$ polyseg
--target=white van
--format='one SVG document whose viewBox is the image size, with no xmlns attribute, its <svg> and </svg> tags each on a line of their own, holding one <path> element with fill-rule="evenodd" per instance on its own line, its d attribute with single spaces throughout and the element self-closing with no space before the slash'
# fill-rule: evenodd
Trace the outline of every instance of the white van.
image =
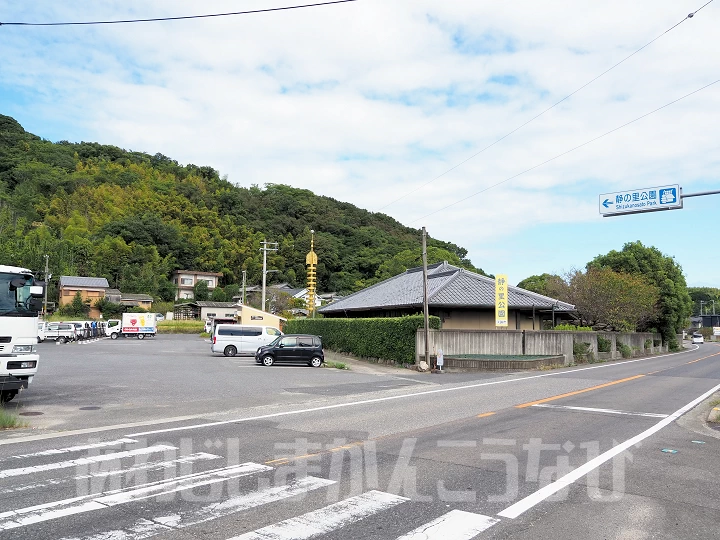
<svg viewBox="0 0 720 540">
<path fill-rule="evenodd" d="M 211 351 L 214 353 L 220 353 L 230 357 L 238 355 L 247 355 L 254 356 L 259 347 L 269 344 L 283 334 L 279 330 L 273 327 L 263 326 L 253 326 L 234 324 L 218 324 L 215 327 L 212 339 Z"/>
</svg>

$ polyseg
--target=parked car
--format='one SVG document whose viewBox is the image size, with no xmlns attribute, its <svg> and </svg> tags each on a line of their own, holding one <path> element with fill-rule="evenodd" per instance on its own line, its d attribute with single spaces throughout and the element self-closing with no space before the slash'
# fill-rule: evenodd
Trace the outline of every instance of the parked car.
<svg viewBox="0 0 720 540">
<path fill-rule="evenodd" d="M 52 340 L 63 343 L 76 340 L 77 338 L 76 330 L 74 325 L 70 323 L 49 322 L 46 326 L 45 331 L 45 340 Z"/>
<path fill-rule="evenodd" d="M 45 334 L 46 327 L 46 323 L 42 321 L 38 323 L 38 338 L 37 336 L 38 343 L 41 343 L 46 339 Z"/>
<path fill-rule="evenodd" d="M 282 336 L 282 332 L 276 328 L 265 326 L 256 326 L 232 324 L 216 324 L 214 330 L 211 348 L 212 353 L 222 353 L 226 356 L 247 355 L 251 356 L 257 351 L 259 347 L 266 345 L 274 341 L 278 336 Z"/>
<path fill-rule="evenodd" d="M 265 366 L 270 366 L 276 363 L 300 363 L 309 365 L 313 367 L 320 367 L 324 362 L 324 352 L 322 348 L 322 341 L 320 336 L 308 335 L 303 334 L 293 335 L 288 335 L 290 334 L 279 337 L 269 345 L 258 348 L 255 355 L 256 362 Z"/>
<path fill-rule="evenodd" d="M 160 313 L 156 313 L 156 321 L 163 321 L 165 320 L 165 316 L 164 315 Z"/>
<path fill-rule="evenodd" d="M 692 343 L 695 344 L 703 344 L 704 342 L 704 338 L 702 334 L 697 332 L 694 332 L 692 336 Z"/>
</svg>

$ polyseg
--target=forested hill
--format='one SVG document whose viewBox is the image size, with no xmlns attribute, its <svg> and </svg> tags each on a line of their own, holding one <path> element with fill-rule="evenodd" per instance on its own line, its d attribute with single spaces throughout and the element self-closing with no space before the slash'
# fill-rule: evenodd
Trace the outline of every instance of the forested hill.
<svg viewBox="0 0 720 540">
<path fill-rule="evenodd" d="M 44 269 L 44 255 L 49 254 L 52 275 L 106 276 L 111 286 L 126 292 L 147 293 L 170 300 L 173 293 L 169 280 L 174 269 L 224 272 L 224 285 L 241 282 L 242 270 L 247 270 L 248 284 L 260 283 L 262 270 L 261 240 L 279 242 L 279 251 L 268 256 L 268 267 L 280 271 L 269 275 L 271 282 L 288 282 L 299 287 L 305 284 L 305 256 L 310 247 L 310 230 L 315 229 L 319 291 L 347 293 L 420 264 L 420 231 L 403 226 L 387 215 L 365 211 L 354 206 L 285 185 L 243 188 L 221 178 L 216 170 L 209 166 L 183 165 L 161 154 L 152 155 L 94 143 L 49 142 L 25 131 L 15 119 L 0 114 L 0 263 L 28 267 L 35 270 Z M 452 243 L 428 239 L 430 263 L 444 259 L 480 273 L 466 258 L 467 251 Z"/>
</svg>

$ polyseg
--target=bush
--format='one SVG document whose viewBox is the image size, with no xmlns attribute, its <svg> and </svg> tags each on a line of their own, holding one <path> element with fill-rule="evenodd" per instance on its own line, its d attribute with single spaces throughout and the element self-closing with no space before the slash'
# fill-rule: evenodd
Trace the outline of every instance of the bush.
<svg viewBox="0 0 720 540">
<path fill-rule="evenodd" d="M 669 351 L 673 352 L 677 352 L 681 350 L 682 348 L 679 343 L 677 339 L 676 335 L 671 335 L 670 339 L 668 341 L 668 345 Z"/>
<path fill-rule="evenodd" d="M 598 348 L 598 352 L 611 352 L 612 342 L 611 340 L 601 336 L 597 336 Z"/>
<path fill-rule="evenodd" d="M 590 352 L 590 348 L 591 344 L 584 342 L 573 342 L 573 355 L 584 355 Z"/>
<path fill-rule="evenodd" d="M 322 336 L 323 346 L 338 352 L 350 353 L 359 357 L 377 358 L 402 363 L 413 363 L 415 359 L 415 340 L 417 329 L 423 327 L 424 321 L 421 315 L 392 318 L 365 318 L 347 319 L 343 318 L 297 319 L 286 321 L 284 333 L 305 333 Z M 430 317 L 430 329 L 440 329 L 440 319 L 437 317 Z"/>
<path fill-rule="evenodd" d="M 623 343 L 618 343 L 617 346 L 617 350 L 622 354 L 620 355 L 624 358 L 631 358 L 633 355 L 633 351 L 631 347 Z"/>
<path fill-rule="evenodd" d="M 646 339 L 644 343 L 644 347 L 645 349 L 649 349 L 652 348 L 653 344 L 653 340 L 649 339 Z"/>
<path fill-rule="evenodd" d="M 569 324 L 564 324 L 560 325 L 556 325 L 553 330 L 562 331 L 579 331 L 577 332 L 584 331 L 582 332 L 589 331 L 593 331 L 591 327 L 581 326 L 577 326 Z"/>
<path fill-rule="evenodd" d="M 662 340 L 658 339 L 654 339 L 656 340 L 653 340 L 653 346 L 656 347 L 660 347 L 662 344 Z"/>
</svg>

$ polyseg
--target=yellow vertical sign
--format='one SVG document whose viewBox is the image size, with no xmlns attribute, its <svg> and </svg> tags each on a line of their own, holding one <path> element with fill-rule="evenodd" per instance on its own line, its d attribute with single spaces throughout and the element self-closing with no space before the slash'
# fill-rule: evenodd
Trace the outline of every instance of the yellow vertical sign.
<svg viewBox="0 0 720 540">
<path fill-rule="evenodd" d="M 509 311 L 508 304 L 508 280 L 507 275 L 500 274 L 495 277 L 495 303 L 496 325 L 498 327 L 508 327 L 508 315 Z"/>
</svg>

